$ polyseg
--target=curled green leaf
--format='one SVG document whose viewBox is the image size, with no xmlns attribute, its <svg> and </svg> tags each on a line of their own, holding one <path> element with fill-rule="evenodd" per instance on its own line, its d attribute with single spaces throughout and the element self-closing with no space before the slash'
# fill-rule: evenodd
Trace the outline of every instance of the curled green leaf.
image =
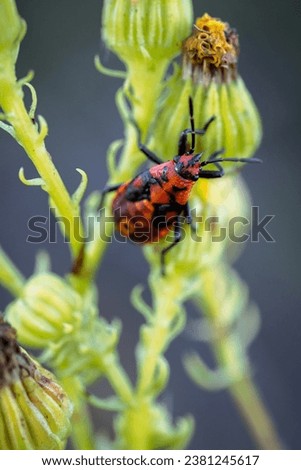
<svg viewBox="0 0 301 470">
<path fill-rule="evenodd" d="M 87 397 L 87 402 L 91 405 L 97 408 L 108 411 L 112 411 L 119 412 L 123 410 L 124 408 L 124 404 L 115 396 L 104 398 L 102 399 L 94 395 L 88 394 Z"/>
<path fill-rule="evenodd" d="M 39 128 L 39 142 L 42 143 L 45 139 L 48 134 L 48 128 L 47 121 L 43 118 L 44 117 L 40 115 L 38 116 Z"/>
<path fill-rule="evenodd" d="M 215 370 L 210 369 L 200 357 L 197 353 L 192 353 L 185 356 L 183 360 L 185 369 L 192 380 L 201 387 L 211 391 L 215 390 L 215 391 L 224 389 L 228 387 L 234 380 L 230 377 L 225 369 L 219 368 Z"/>
<path fill-rule="evenodd" d="M 46 185 L 43 179 L 41 178 L 37 178 L 27 179 L 24 174 L 24 169 L 25 168 L 21 167 L 18 174 L 20 180 L 24 185 L 29 186 L 38 186 L 45 187 Z"/>
<path fill-rule="evenodd" d="M 112 69 L 106 67 L 101 63 L 100 58 L 97 54 L 94 59 L 94 63 L 97 70 L 104 75 L 105 75 L 116 78 L 126 79 L 127 74 L 126 73 L 125 71 L 120 71 Z"/>
<path fill-rule="evenodd" d="M 132 291 L 131 294 L 130 300 L 134 307 L 144 316 L 147 321 L 151 323 L 153 319 L 153 312 L 149 305 L 143 300 L 142 293 L 144 289 L 143 285 L 140 284 L 135 286 Z"/>
<path fill-rule="evenodd" d="M 28 111 L 29 116 L 33 121 L 34 119 L 37 106 L 37 95 L 35 89 L 30 83 L 26 82 L 22 85 L 28 87 L 31 93 L 32 99 L 32 101 L 29 112 Z"/>
<path fill-rule="evenodd" d="M 72 200 L 75 206 L 79 206 L 80 203 L 83 197 L 87 187 L 88 181 L 88 177 L 85 171 L 79 168 L 76 168 L 76 170 L 81 176 L 81 181 L 78 187 L 72 196 Z"/>
</svg>

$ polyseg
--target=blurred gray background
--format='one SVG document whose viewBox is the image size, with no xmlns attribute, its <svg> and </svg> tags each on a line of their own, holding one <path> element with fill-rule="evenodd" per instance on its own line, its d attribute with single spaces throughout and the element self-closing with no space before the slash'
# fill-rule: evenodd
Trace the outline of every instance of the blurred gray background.
<svg viewBox="0 0 301 470">
<path fill-rule="evenodd" d="M 260 206 L 261 214 L 276 214 L 269 228 L 277 243 L 250 243 L 235 266 L 250 288 L 252 298 L 259 304 L 262 314 L 262 329 L 251 349 L 251 357 L 257 383 L 270 410 L 286 447 L 290 449 L 301 449 L 301 403 L 300 344 L 301 340 L 300 237 L 300 75 L 300 56 L 301 2 L 297 0 L 276 0 L 244 2 L 237 0 L 195 0 L 194 4 L 196 17 L 206 12 L 221 18 L 237 28 L 240 35 L 241 53 L 239 69 L 260 110 L 264 126 L 264 137 L 258 155 L 265 160 L 259 171 L 245 171 L 244 175 L 252 194 L 254 204 Z M 114 56 L 106 51 L 100 40 L 100 18 L 102 2 L 98 0 L 83 1 L 77 0 L 18 0 L 18 8 L 28 25 L 28 32 L 23 42 L 17 67 L 19 77 L 24 76 L 30 68 L 35 71 L 34 85 L 38 94 L 38 113 L 44 115 L 49 125 L 48 148 L 69 190 L 73 191 L 80 180 L 75 168 L 83 168 L 89 176 L 89 192 L 103 187 L 107 178 L 105 158 L 106 150 L 111 141 L 122 136 L 122 127 L 114 102 L 114 95 L 120 84 L 119 80 L 102 76 L 94 69 L 93 58 L 97 52 L 108 67 L 120 67 Z M 46 195 L 39 188 L 27 188 L 20 183 L 17 176 L 20 166 L 24 166 L 27 178 L 36 176 L 35 171 L 22 150 L 8 135 L 0 131 L 0 242 L 25 275 L 31 275 L 38 247 L 47 249 L 53 258 L 53 271 L 63 274 L 68 271 L 70 264 L 68 249 L 61 240 L 56 244 L 40 246 L 26 243 L 27 221 L 31 215 L 48 215 Z M 171 377 L 165 397 L 174 416 L 190 413 L 196 417 L 197 427 L 190 449 L 250 449 L 254 446 L 227 392 L 209 393 L 198 389 L 186 376 L 181 361 L 182 354 L 193 346 L 208 358 L 206 347 L 194 344 L 183 334 L 171 346 L 167 355 L 171 365 Z M 129 292 L 138 282 L 146 284 L 148 269 L 140 249 L 134 246 L 115 243 L 108 248 L 98 279 L 102 315 L 109 318 L 122 317 L 123 332 L 120 348 L 123 363 L 133 376 L 134 370 L 133 344 L 137 341 L 140 316 L 129 303 Z M 110 413 L 96 414 L 99 426 L 110 428 L 111 417 Z M 10 296 L 0 287 L 0 310 L 11 300 Z"/>
</svg>

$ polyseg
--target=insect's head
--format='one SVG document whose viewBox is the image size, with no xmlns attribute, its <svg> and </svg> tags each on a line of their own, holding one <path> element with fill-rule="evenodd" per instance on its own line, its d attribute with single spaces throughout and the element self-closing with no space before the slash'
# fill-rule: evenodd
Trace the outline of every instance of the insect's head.
<svg viewBox="0 0 301 470">
<path fill-rule="evenodd" d="M 175 171 L 183 178 L 188 180 L 197 181 L 200 176 L 200 169 L 201 165 L 200 160 L 202 156 L 202 153 L 198 154 L 193 154 L 187 153 L 180 156 L 176 156 L 174 159 L 175 167 Z"/>
<path fill-rule="evenodd" d="M 195 129 L 194 122 L 193 105 L 192 98 L 189 96 L 189 108 L 191 128 L 182 132 L 180 140 L 179 151 L 179 155 L 174 158 L 175 170 L 182 178 L 193 181 L 197 181 L 201 177 L 205 177 L 204 173 L 202 171 L 203 166 L 215 164 L 216 169 L 215 172 L 211 171 L 206 171 L 206 177 L 213 177 L 221 176 L 224 174 L 223 167 L 219 164 L 225 162 L 246 163 L 261 163 L 261 160 L 256 158 L 217 158 L 220 154 L 224 153 L 224 149 L 218 150 L 211 155 L 207 161 L 200 162 L 203 153 L 195 154 L 195 138 L 196 134 L 204 135 L 208 127 L 215 118 L 214 116 L 204 125 L 203 129 Z M 187 141 L 187 134 L 191 134 L 191 145 L 189 150 L 185 152 L 185 149 Z"/>
<path fill-rule="evenodd" d="M 202 153 L 195 154 L 195 140 L 196 134 L 204 134 L 206 129 L 199 130 L 195 130 L 194 118 L 193 103 L 192 99 L 193 98 L 189 97 L 189 103 L 190 124 L 190 128 L 183 131 L 180 138 L 178 152 L 180 153 L 173 160 L 175 164 L 175 170 L 182 178 L 193 181 L 198 181 L 200 174 L 200 167 L 201 169 L 200 161 Z M 188 144 L 187 139 L 188 134 L 191 134 L 191 144 L 189 149 L 187 149 Z M 207 128 L 210 123 L 215 118 L 212 118 L 207 124 Z"/>
</svg>

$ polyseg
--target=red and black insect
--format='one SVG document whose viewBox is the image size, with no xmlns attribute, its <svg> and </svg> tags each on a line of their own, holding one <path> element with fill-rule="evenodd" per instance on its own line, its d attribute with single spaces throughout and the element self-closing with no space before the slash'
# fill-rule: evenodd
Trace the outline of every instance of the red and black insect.
<svg viewBox="0 0 301 470">
<path fill-rule="evenodd" d="M 189 99 L 190 123 L 192 127 L 181 131 L 178 146 L 178 155 L 171 160 L 163 162 L 141 142 L 140 133 L 138 129 L 138 142 L 139 148 L 151 162 L 155 163 L 155 166 L 143 171 L 131 180 L 125 183 L 105 187 L 102 193 L 101 206 L 106 194 L 113 191 L 117 192 L 112 204 L 112 208 L 116 227 L 122 235 L 137 243 L 143 244 L 156 242 L 165 237 L 172 230 L 174 234 L 174 241 L 161 251 L 161 269 L 163 275 L 165 271 L 165 254 L 181 240 L 182 232 L 180 221 L 181 215 L 185 217 L 186 223 L 191 224 L 192 220 L 188 201 L 192 188 L 199 178 L 221 178 L 224 174 L 221 162 L 260 162 L 260 159 L 228 158 L 216 158 L 225 151 L 222 149 L 215 152 L 205 161 L 201 161 L 202 153 L 195 154 L 195 134 L 204 135 L 209 126 L 216 117 L 212 117 L 201 129 L 195 129 L 192 98 Z M 208 164 L 214 164 L 217 170 L 203 170 Z M 187 139 L 191 133 L 191 147 L 187 150 L 188 143 Z"/>
</svg>

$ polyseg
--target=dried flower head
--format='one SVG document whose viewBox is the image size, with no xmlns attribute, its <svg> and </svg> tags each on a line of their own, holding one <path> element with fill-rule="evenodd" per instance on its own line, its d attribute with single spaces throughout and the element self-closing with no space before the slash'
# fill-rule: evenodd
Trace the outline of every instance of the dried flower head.
<svg viewBox="0 0 301 470">
<path fill-rule="evenodd" d="M 183 43 L 183 70 L 185 75 L 192 76 L 196 82 L 207 76 L 207 81 L 212 77 L 217 77 L 222 81 L 227 81 L 236 78 L 237 71 L 236 66 L 239 53 L 239 48 L 238 35 L 235 30 L 230 28 L 229 24 L 211 16 L 206 13 L 201 17 L 196 20 L 192 34 Z"/>
</svg>

